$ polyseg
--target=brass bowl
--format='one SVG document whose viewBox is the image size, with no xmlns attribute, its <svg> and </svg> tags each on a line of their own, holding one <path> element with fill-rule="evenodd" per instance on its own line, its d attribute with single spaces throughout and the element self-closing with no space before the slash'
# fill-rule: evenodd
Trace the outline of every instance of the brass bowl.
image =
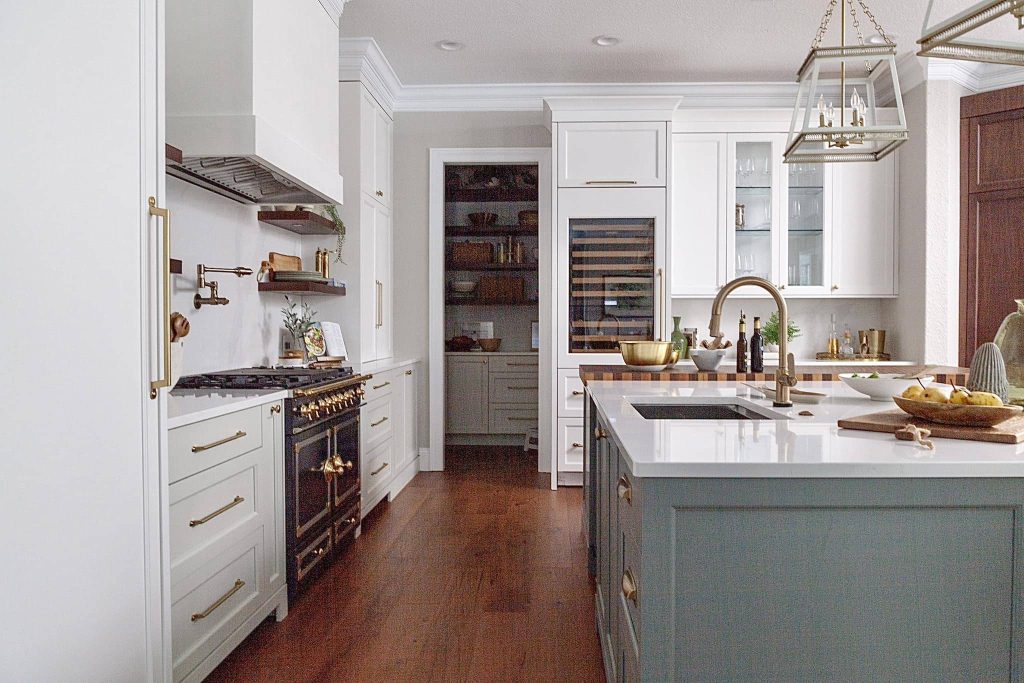
<svg viewBox="0 0 1024 683">
<path fill-rule="evenodd" d="M 625 364 L 632 369 L 651 371 L 660 371 L 678 362 L 678 353 L 674 350 L 670 341 L 619 341 L 619 349 Z"/>
<path fill-rule="evenodd" d="M 478 339 L 477 342 L 484 352 L 496 352 L 499 350 L 502 340 L 499 338 L 493 338 L 489 339 Z"/>
</svg>

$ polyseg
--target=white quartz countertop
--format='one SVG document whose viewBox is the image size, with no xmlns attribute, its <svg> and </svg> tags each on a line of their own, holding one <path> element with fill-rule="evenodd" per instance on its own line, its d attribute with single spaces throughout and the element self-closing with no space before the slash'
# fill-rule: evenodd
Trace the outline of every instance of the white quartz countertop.
<svg viewBox="0 0 1024 683">
<path fill-rule="evenodd" d="M 864 478 L 917 477 L 1024 477 L 1024 444 L 1012 445 L 935 438 L 935 451 L 928 451 L 914 443 L 897 440 L 894 435 L 838 429 L 838 419 L 893 409 L 896 405 L 871 401 L 839 382 L 802 382 L 798 388 L 830 395 L 819 405 L 795 404 L 794 408 L 772 408 L 770 402 L 741 384 L 680 381 L 590 381 L 586 387 L 636 477 Z M 738 402 L 762 411 L 773 410 L 792 418 L 787 420 L 645 420 L 632 405 L 639 402 L 723 402 L 739 398 Z M 814 416 L 798 416 L 805 409 Z"/>
<path fill-rule="evenodd" d="M 384 373 L 393 370 L 411 365 L 419 362 L 417 358 L 401 359 L 390 358 L 381 360 L 366 362 L 360 364 L 352 365 L 357 374 L 375 374 Z"/>
<path fill-rule="evenodd" d="M 288 398 L 288 390 L 199 390 L 175 389 L 168 395 L 167 404 L 168 429 L 172 429 L 258 405 L 270 403 Z"/>
</svg>

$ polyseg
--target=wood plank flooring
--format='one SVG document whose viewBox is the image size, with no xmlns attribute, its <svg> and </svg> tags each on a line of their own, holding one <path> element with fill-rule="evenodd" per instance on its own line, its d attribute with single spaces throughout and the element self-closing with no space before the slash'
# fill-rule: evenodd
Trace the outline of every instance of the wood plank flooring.
<svg viewBox="0 0 1024 683">
<path fill-rule="evenodd" d="M 536 473 L 535 460 L 516 447 L 449 447 L 445 473 L 420 473 L 392 503 L 383 503 L 363 523 L 362 538 L 308 591 L 293 604 L 284 623 L 265 622 L 206 679 L 213 682 L 551 681 L 595 682 L 604 680 L 599 644 L 595 629 L 592 585 L 586 571 L 585 539 L 581 527 L 582 492 L 579 488 L 548 489 L 549 475 Z"/>
</svg>

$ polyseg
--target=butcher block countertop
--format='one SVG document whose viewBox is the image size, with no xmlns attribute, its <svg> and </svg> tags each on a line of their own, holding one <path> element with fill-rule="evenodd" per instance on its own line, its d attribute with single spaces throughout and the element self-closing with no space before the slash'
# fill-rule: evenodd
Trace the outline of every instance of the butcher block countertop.
<svg viewBox="0 0 1024 683">
<path fill-rule="evenodd" d="M 659 372 L 652 372 L 633 370 L 623 365 L 581 365 L 578 369 L 583 382 L 600 381 L 666 381 L 751 382 L 756 383 L 773 381 L 776 367 L 766 364 L 764 373 L 735 374 L 728 362 L 723 362 L 718 371 L 713 373 L 699 372 L 690 362 Z M 828 365 L 802 365 L 798 363 L 796 369 L 799 382 L 840 381 L 839 373 L 914 373 L 927 367 L 938 383 L 965 385 L 969 368 L 945 366 L 894 365 L 879 365 L 868 363 L 855 363 Z"/>
</svg>

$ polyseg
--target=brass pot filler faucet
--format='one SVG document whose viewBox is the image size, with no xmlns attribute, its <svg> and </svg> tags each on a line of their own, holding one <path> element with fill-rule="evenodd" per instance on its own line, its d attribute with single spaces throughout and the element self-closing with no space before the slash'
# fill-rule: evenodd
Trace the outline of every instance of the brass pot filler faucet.
<svg viewBox="0 0 1024 683">
<path fill-rule="evenodd" d="M 240 278 L 244 276 L 251 275 L 253 271 L 248 267 L 222 268 L 208 267 L 203 264 L 197 264 L 197 287 L 201 292 L 194 295 L 194 308 L 199 309 L 204 305 L 225 305 L 229 304 L 229 299 L 218 295 L 218 282 L 206 280 L 206 273 L 231 273 Z M 201 291 L 208 287 L 210 291 L 210 297 L 202 297 Z"/>
</svg>

